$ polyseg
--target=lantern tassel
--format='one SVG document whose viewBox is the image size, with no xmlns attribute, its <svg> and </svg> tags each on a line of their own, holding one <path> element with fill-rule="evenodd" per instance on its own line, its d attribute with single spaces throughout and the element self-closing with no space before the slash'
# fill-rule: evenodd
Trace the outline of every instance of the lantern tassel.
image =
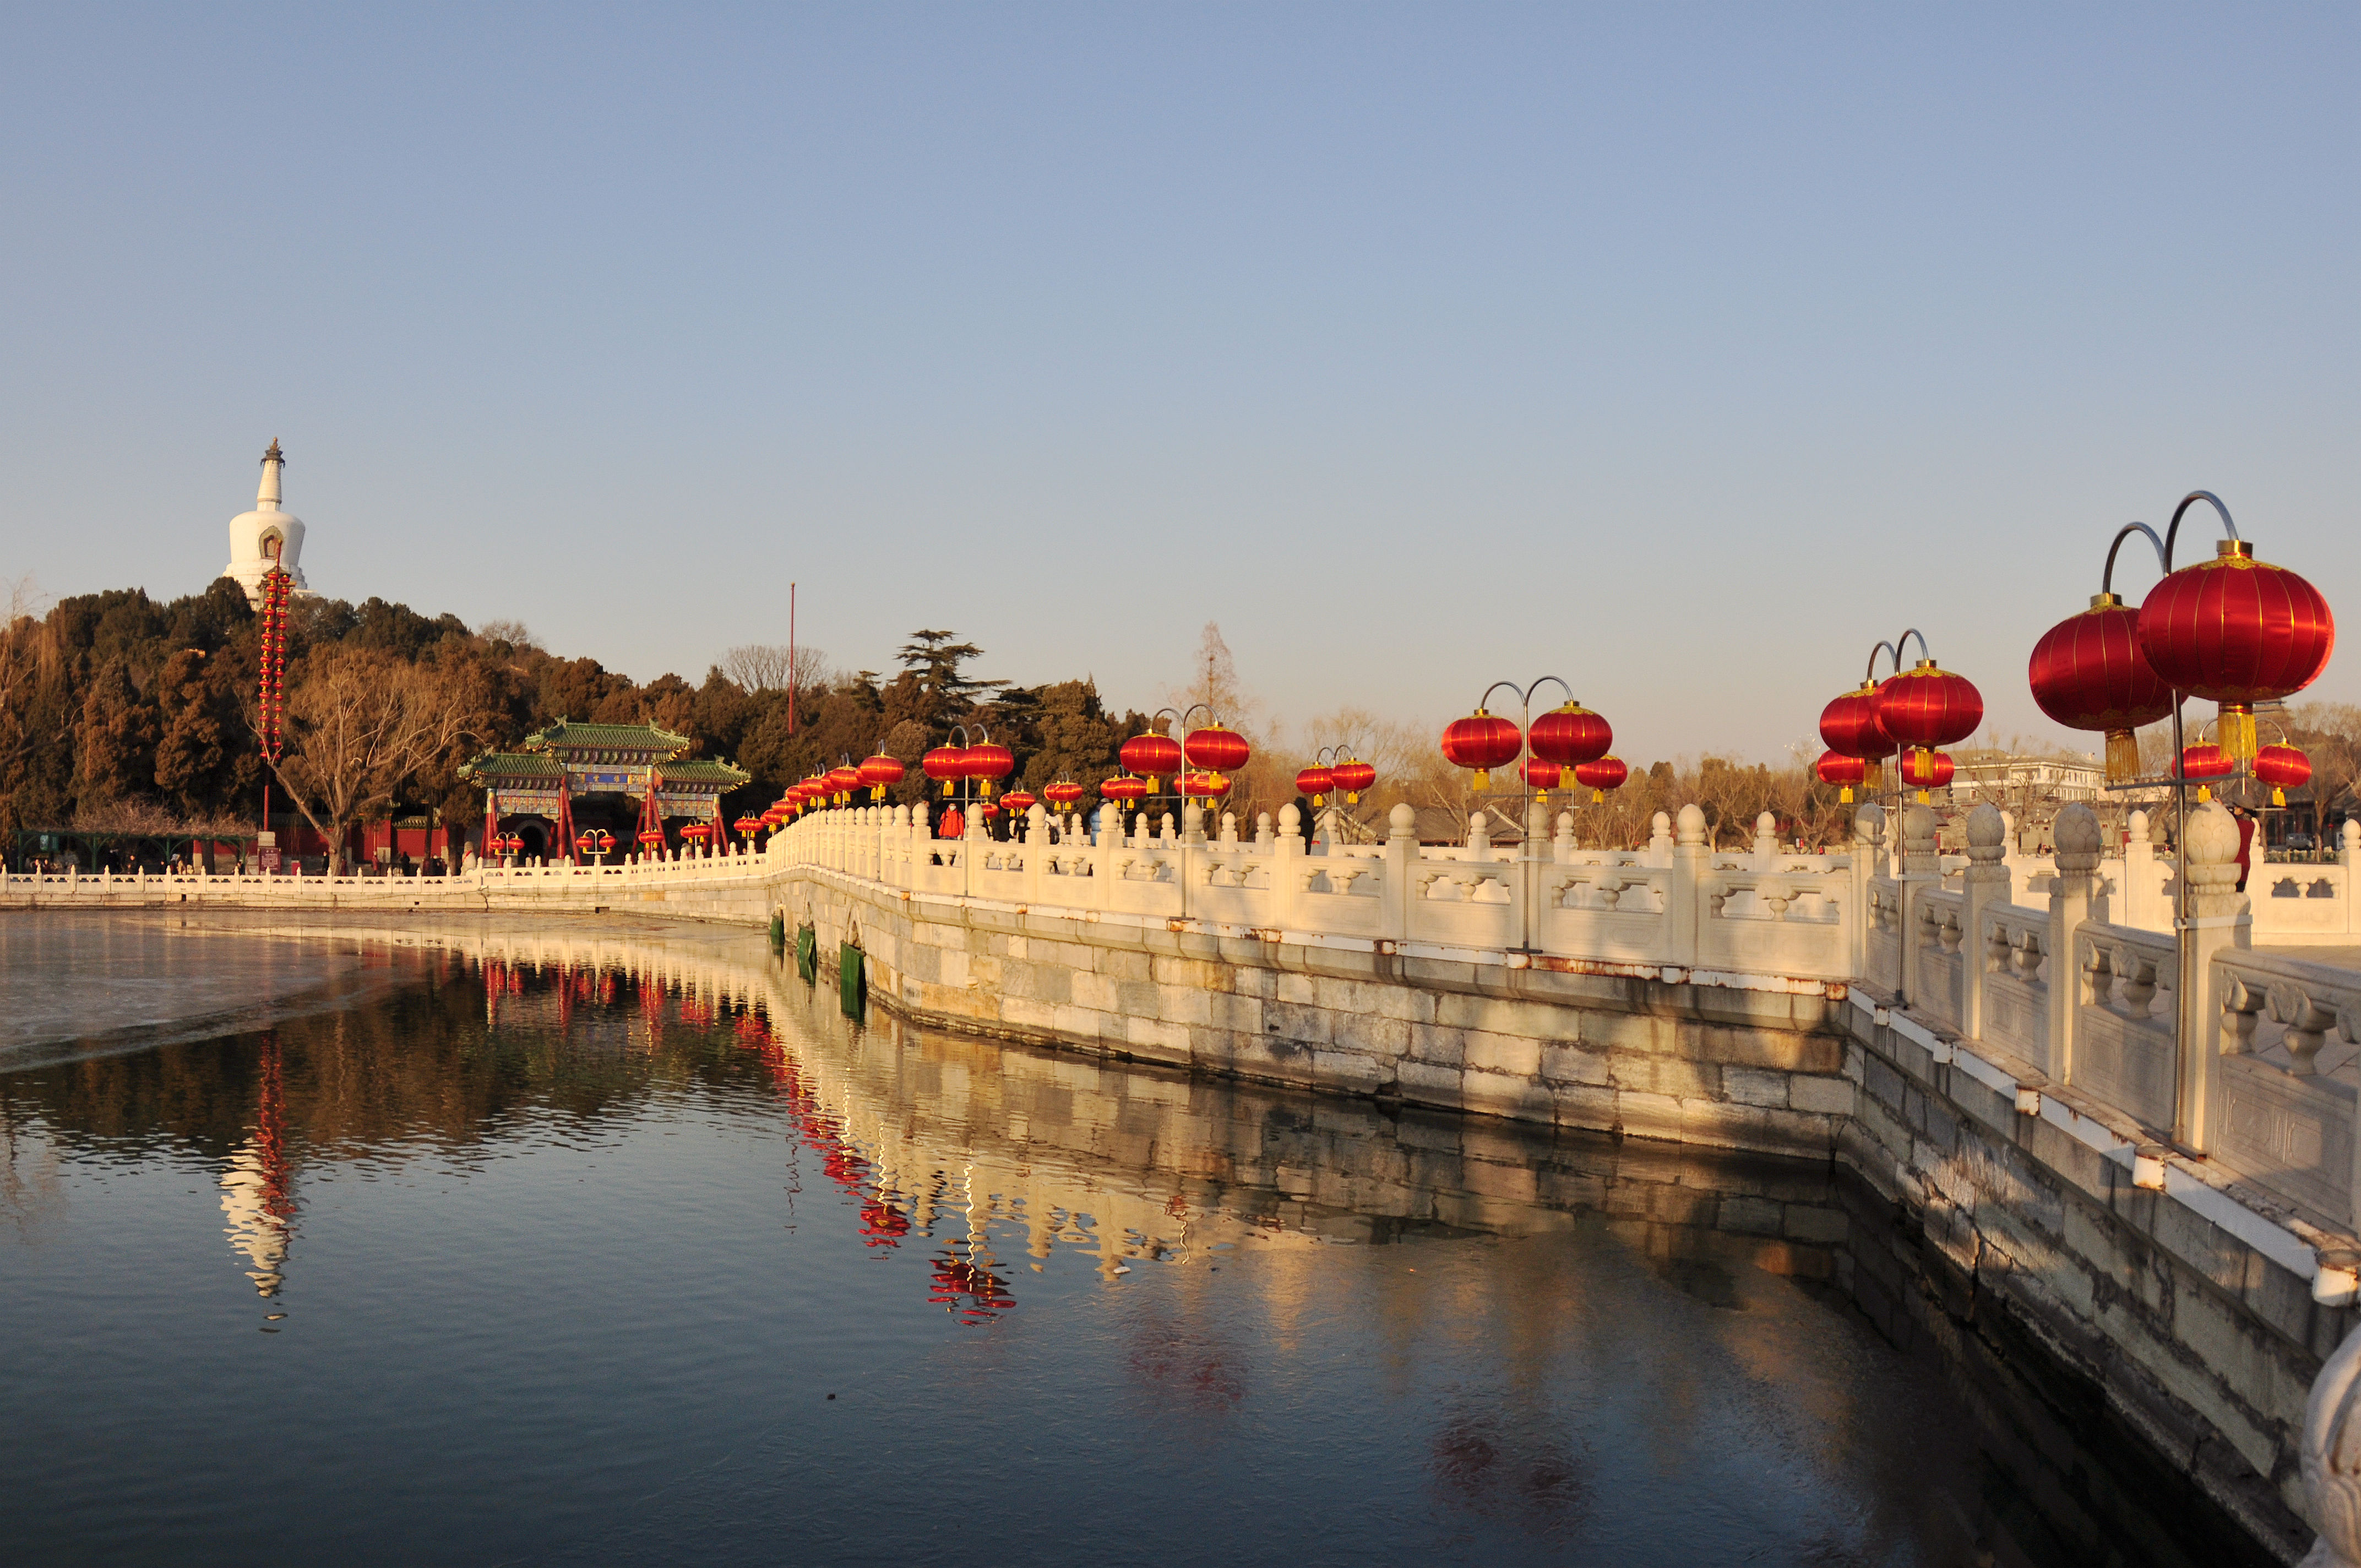
<svg viewBox="0 0 2361 1568">
<path fill-rule="evenodd" d="M 1485 769 L 1477 769 L 1473 776 L 1473 789 L 1479 793 L 1488 790 L 1490 786 L 1490 777 L 1489 771 Z"/>
<path fill-rule="evenodd" d="M 1852 804 L 1854 800 L 1853 787 L 1848 784 L 1842 787 L 1840 791 L 1840 804 Z"/>
<path fill-rule="evenodd" d="M 2250 706 L 2223 703 L 2219 707 L 2219 741 L 2224 751 L 2235 762 L 2249 762 L 2257 755 L 2257 744 L 2256 718 Z"/>
<path fill-rule="evenodd" d="M 2105 733 L 2105 781 L 2111 784 L 2122 784 L 2136 780 L 2139 773 L 2139 748 L 2136 734 L 2133 729 L 2109 729 Z"/>
<path fill-rule="evenodd" d="M 1604 796 L 1603 789 L 1593 788 L 1593 804 L 1603 804 Z"/>
<path fill-rule="evenodd" d="M 2199 795 L 2199 800 L 2201 804 L 2210 802 L 2212 798 L 2210 786 L 2201 784 Z"/>
<path fill-rule="evenodd" d="M 1864 773 L 1861 787 L 1872 794 L 1879 793 L 1883 789 L 1883 764 L 1881 760 L 1870 759 L 1864 761 Z"/>
<path fill-rule="evenodd" d="M 2283 787 L 2275 786 L 2272 793 L 2271 804 L 2276 807 L 2284 807 L 2286 804 L 2285 794 Z"/>
</svg>

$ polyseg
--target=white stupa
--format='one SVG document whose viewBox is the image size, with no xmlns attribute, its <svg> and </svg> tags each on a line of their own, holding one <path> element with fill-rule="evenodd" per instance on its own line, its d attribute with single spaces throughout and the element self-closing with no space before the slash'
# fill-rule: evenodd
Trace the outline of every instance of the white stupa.
<svg viewBox="0 0 2361 1568">
<path fill-rule="evenodd" d="M 305 528 L 304 522 L 280 509 L 283 455 L 275 439 L 262 458 L 262 473 L 255 510 L 236 517 L 230 521 L 231 560 L 221 575 L 237 580 L 252 602 L 258 604 L 263 582 L 274 564 L 288 572 L 295 593 L 309 592 L 299 561 Z"/>
</svg>

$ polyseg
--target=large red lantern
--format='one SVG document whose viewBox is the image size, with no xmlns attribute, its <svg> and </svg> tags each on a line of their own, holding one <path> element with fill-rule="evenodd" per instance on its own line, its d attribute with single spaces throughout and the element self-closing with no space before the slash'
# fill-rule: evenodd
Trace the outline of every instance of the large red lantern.
<svg viewBox="0 0 2361 1568">
<path fill-rule="evenodd" d="M 2250 767 L 2256 780 L 2272 786 L 2271 804 L 2275 806 L 2286 806 L 2285 790 L 2298 788 L 2309 782 L 2312 770 L 2307 755 L 2299 749 L 2284 744 L 2276 744 L 2259 748 Z"/>
<path fill-rule="evenodd" d="M 1516 723 L 1479 707 L 1471 716 L 1452 721 L 1441 739 L 1441 751 L 1454 765 L 1474 770 L 1473 787 L 1479 792 L 1490 786 L 1490 771 L 1515 760 L 1522 749 L 1522 739 Z"/>
<path fill-rule="evenodd" d="M 1213 773 L 1232 773 L 1245 767 L 1251 754 L 1251 748 L 1242 735 L 1217 723 L 1190 732 L 1183 750 L 1191 766 Z"/>
<path fill-rule="evenodd" d="M 941 784 L 943 795 L 947 797 L 955 794 L 957 781 L 965 775 L 965 751 L 961 748 L 947 745 L 930 749 L 922 755 L 921 769 L 929 779 Z"/>
<path fill-rule="evenodd" d="M 2291 696 L 2317 678 L 2334 651 L 2334 619 L 2323 596 L 2301 576 L 2254 559 L 2250 542 L 2234 539 L 2219 542 L 2216 558 L 2175 571 L 2150 591 L 2138 611 L 2137 635 L 2149 664 L 2168 686 L 2219 704 L 2221 745 L 2234 762 L 2257 755 L 2254 704 Z"/>
<path fill-rule="evenodd" d="M 1148 792 L 1147 780 L 1126 774 L 1109 778 L 1099 784 L 1098 789 L 1103 798 L 1115 803 L 1119 807 L 1130 805 L 1144 799 Z"/>
<path fill-rule="evenodd" d="M 883 801 L 887 788 L 904 779 L 906 770 L 901 760 L 883 754 L 876 754 L 865 759 L 858 767 L 860 782 L 871 787 L 873 802 Z"/>
<path fill-rule="evenodd" d="M 1983 703 L 1975 686 L 1964 677 L 1939 669 L 1932 659 L 1922 659 L 1910 670 L 1898 673 L 1877 687 L 1875 712 L 1879 727 L 1899 745 L 1924 754 L 1971 736 L 1983 718 Z"/>
<path fill-rule="evenodd" d="M 1546 791 L 1560 786 L 1566 769 L 1558 762 L 1529 756 L 1518 763 L 1518 773 L 1525 784 L 1538 793 L 1543 804 L 1546 806 Z"/>
<path fill-rule="evenodd" d="M 1840 803 L 1849 804 L 1855 800 L 1854 788 L 1865 781 L 1867 765 L 1863 760 L 1831 750 L 1824 752 L 1815 765 L 1815 774 L 1822 784 L 1840 787 Z"/>
<path fill-rule="evenodd" d="M 979 794 L 987 799 L 991 795 L 994 782 L 1005 777 L 1014 769 L 1015 760 L 1011 751 L 1005 747 L 989 741 L 965 749 L 964 768 L 966 776 L 979 780 Z"/>
<path fill-rule="evenodd" d="M 1068 780 L 1050 783 L 1042 792 L 1045 799 L 1060 813 L 1070 812 L 1083 797 L 1084 790 L 1080 784 Z"/>
<path fill-rule="evenodd" d="M 1573 770 L 1577 784 L 1592 789 L 1594 804 L 1603 802 L 1605 792 L 1620 788 L 1629 777 L 1628 766 L 1619 758 L 1609 755 L 1578 764 Z"/>
<path fill-rule="evenodd" d="M 1181 746 L 1166 734 L 1151 731 L 1129 739 L 1123 743 L 1119 754 L 1122 764 L 1128 772 L 1148 781 L 1152 792 L 1153 781 L 1175 774 L 1181 771 L 1184 760 Z"/>
<path fill-rule="evenodd" d="M 1876 704 L 1878 688 L 1875 682 L 1865 680 L 1861 686 L 1828 702 L 1820 718 L 1819 730 L 1825 745 L 1833 752 L 1861 760 L 1864 764 L 1861 783 L 1872 790 L 1880 785 L 1882 760 L 1896 751 L 1895 742 L 1878 720 Z"/>
<path fill-rule="evenodd" d="M 1333 770 L 1327 767 L 1315 765 L 1300 770 L 1295 780 L 1295 786 L 1299 794 L 1307 796 L 1315 807 L 1324 805 L 1326 795 L 1336 788 Z"/>
<path fill-rule="evenodd" d="M 1357 803 L 1359 795 L 1375 783 L 1376 772 L 1372 766 L 1355 758 L 1331 768 L 1335 789 L 1345 794 L 1348 803 Z"/>
<path fill-rule="evenodd" d="M 2028 679 L 2036 702 L 2050 718 L 2070 729 L 2103 731 L 2105 738 L 2105 777 L 2109 784 L 2125 784 L 2139 775 L 2138 746 L 2135 729 L 2171 715 L 2172 690 L 2149 663 L 2137 640 L 2140 611 L 2126 606 L 2117 595 L 2103 593 L 2092 597 L 2090 609 L 2054 626 L 2037 641 L 2029 660 Z"/>
<path fill-rule="evenodd" d="M 825 777 L 830 795 L 841 801 L 864 782 L 859 769 L 850 765 L 842 765 L 829 771 Z"/>
<path fill-rule="evenodd" d="M 1022 789 L 1009 792 L 1002 797 L 1003 803 L 1010 812 L 1020 815 L 1028 812 L 1036 803 L 1036 796 Z"/>
<path fill-rule="evenodd" d="M 1571 701 L 1535 718 L 1526 739 L 1533 757 L 1563 766 L 1573 766 L 1602 757 L 1612 748 L 1612 728 L 1601 715 L 1581 706 L 1578 702 Z"/>
</svg>

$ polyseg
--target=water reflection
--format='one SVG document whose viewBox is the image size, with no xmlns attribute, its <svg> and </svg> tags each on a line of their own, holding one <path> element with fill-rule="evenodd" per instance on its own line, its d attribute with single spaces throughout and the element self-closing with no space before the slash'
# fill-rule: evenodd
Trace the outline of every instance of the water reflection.
<svg viewBox="0 0 2361 1568">
<path fill-rule="evenodd" d="M 0 1463 L 59 1500 L 28 1536 L 28 1560 L 247 1560 L 260 1547 L 335 1561 L 906 1561 L 935 1554 L 948 1528 L 1023 1560 L 1761 1562 L 2062 1563 L 2098 1561 L 2124 1529 L 2105 1497 L 2153 1489 L 2136 1465 L 2117 1480 L 2007 1368 L 1906 1354 L 1909 1244 L 1864 1195 L 1821 1170 L 1301 1097 L 842 1017 L 759 939 L 696 927 L 368 928 L 261 923 L 174 938 L 333 954 L 384 976 L 377 1005 L 280 1021 L 273 1030 L 0 1073 L 10 1258 L 27 1288 L 0 1296 L 0 1332 L 60 1339 L 54 1366 L 0 1394 Z M 2140 1506 L 2172 1523 L 2141 1543 L 2144 1562 L 2245 1561 L 2224 1527 L 2184 1498 Z M 268 1362 L 223 1352 L 215 1307 L 234 1283 L 247 1345 L 256 1298 L 289 1321 Z M 291 1456 L 263 1481 L 206 1470 L 185 1437 L 200 1431 Z M 1075 1520 L 1137 1510 L 1152 1494 L 1167 1527 L 1112 1541 Z M 925 1503 L 875 1507 L 886 1475 L 927 1476 Z M 170 1201 L 185 1172 L 208 1193 L 204 1212 Z M 261 1486 L 254 1511 L 207 1500 Z M 135 1508 L 106 1476 L 140 1477 Z"/>
</svg>

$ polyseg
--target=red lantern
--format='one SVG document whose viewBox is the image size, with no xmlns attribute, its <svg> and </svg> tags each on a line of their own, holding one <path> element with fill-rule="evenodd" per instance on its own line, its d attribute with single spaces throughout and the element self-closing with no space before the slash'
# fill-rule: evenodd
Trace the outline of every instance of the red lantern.
<svg viewBox="0 0 2361 1568">
<path fill-rule="evenodd" d="M 965 753 L 962 749 L 946 745 L 928 750 L 921 758 L 921 768 L 929 779 L 941 784 L 943 795 L 949 796 L 954 794 L 957 781 L 964 775 Z"/>
<path fill-rule="evenodd" d="M 2187 779 L 2206 780 L 2226 776 L 2235 770 L 2235 762 L 2222 747 L 2210 741 L 2186 746 L 2182 754 L 2182 776 Z M 2201 788 L 2200 800 L 2211 798 L 2210 788 Z"/>
<path fill-rule="evenodd" d="M 861 771 L 851 765 L 842 765 L 829 771 L 825 776 L 829 794 L 840 802 L 863 783 Z"/>
<path fill-rule="evenodd" d="M 2272 786 L 2271 805 L 2285 806 L 2285 790 L 2301 787 L 2310 780 L 2312 770 L 2307 755 L 2296 748 L 2282 743 L 2259 748 L 2251 766 L 2253 774 L 2258 781 Z"/>
<path fill-rule="evenodd" d="M 711 835 L 711 826 L 705 823 L 693 823 L 684 826 L 679 831 L 680 837 L 701 845 Z"/>
<path fill-rule="evenodd" d="M 1219 773 L 1197 772 L 1185 774 L 1181 781 L 1181 791 L 1184 795 L 1201 799 L 1210 804 L 1218 801 L 1230 793 L 1233 786 L 1231 780 Z"/>
<path fill-rule="evenodd" d="M 1628 766 L 1619 758 L 1609 755 L 1578 764 L 1573 769 L 1577 784 L 1592 789 L 1594 804 L 1603 802 L 1604 793 L 1621 787 L 1629 776 Z"/>
<path fill-rule="evenodd" d="M 1373 785 L 1376 775 L 1374 768 L 1356 758 L 1334 766 L 1331 770 L 1335 790 L 1344 793 L 1348 803 L 1357 803 L 1359 795 Z"/>
<path fill-rule="evenodd" d="M 1535 718 L 1526 738 L 1534 758 L 1565 766 L 1574 766 L 1603 757 L 1612 747 L 1612 729 L 1603 716 L 1571 701 Z"/>
<path fill-rule="evenodd" d="M 1865 782 L 1866 763 L 1861 759 L 1832 751 L 1825 751 L 1815 766 L 1816 774 L 1821 783 L 1840 787 L 1840 802 L 1849 804 L 1854 801 L 1854 787 Z"/>
<path fill-rule="evenodd" d="M 2297 574 L 2255 560 L 2249 541 L 2221 541 L 2215 559 L 2177 570 L 2150 591 L 2137 615 L 2139 643 L 2156 674 L 2173 689 L 2219 704 L 2221 745 L 2234 762 L 2257 755 L 2253 705 L 2294 694 L 2318 676 L 2334 650 L 2334 619 L 2323 596 Z"/>
<path fill-rule="evenodd" d="M 1954 775 L 1954 762 L 1946 752 L 1914 750 L 1905 756 L 1902 767 L 1905 782 L 1917 790 L 1920 801 L 1925 803 L 1931 789 L 1947 787 Z"/>
<path fill-rule="evenodd" d="M 747 814 L 735 820 L 733 826 L 741 837 L 751 839 L 763 825 L 762 818 Z M 588 838 L 586 834 L 585 839 L 586 846 Z"/>
<path fill-rule="evenodd" d="M 906 772 L 905 765 L 899 759 L 877 753 L 864 760 L 858 768 L 860 782 L 871 787 L 873 802 L 883 802 L 887 787 L 903 781 Z"/>
<path fill-rule="evenodd" d="M 1983 718 L 1983 703 L 1975 686 L 1963 677 L 1940 670 L 1931 659 L 1922 659 L 1910 670 L 1893 675 L 1877 688 L 1875 711 L 1878 724 L 1895 742 L 1922 755 L 1972 735 Z"/>
<path fill-rule="evenodd" d="M 2044 713 L 2066 728 L 2104 731 L 2107 783 L 2125 784 L 2138 776 L 2137 728 L 2171 715 L 2172 691 L 2150 665 L 2137 641 L 2139 611 L 2125 606 L 2118 596 L 2104 592 L 2092 598 L 2090 609 L 2056 625 L 2040 639 L 2030 656 L 2028 677 L 2033 696 Z"/>
<path fill-rule="evenodd" d="M 636 835 L 636 841 L 645 847 L 653 848 L 662 846 L 664 842 L 664 836 L 660 829 L 650 828 L 642 830 Z"/>
<path fill-rule="evenodd" d="M 1333 769 L 1316 765 L 1300 770 L 1294 782 L 1298 793 L 1310 798 L 1314 806 L 1324 805 L 1324 796 L 1336 788 Z"/>
<path fill-rule="evenodd" d="M 1241 735 L 1216 723 L 1191 732 L 1186 740 L 1184 751 L 1187 761 L 1194 767 L 1213 773 L 1234 772 L 1245 766 L 1251 754 L 1250 746 Z"/>
<path fill-rule="evenodd" d="M 1152 731 L 1125 740 L 1119 753 L 1121 763 L 1128 772 L 1149 781 L 1170 776 L 1181 771 L 1184 760 L 1181 747 L 1169 736 Z"/>
<path fill-rule="evenodd" d="M 1819 729 L 1825 744 L 1834 752 L 1861 760 L 1865 765 L 1861 783 L 1872 790 L 1880 785 L 1882 760 L 1896 750 L 1895 742 L 1878 720 L 1876 708 L 1877 685 L 1866 679 L 1861 686 L 1828 702 L 1821 716 Z"/>
<path fill-rule="evenodd" d="M 1479 707 L 1472 716 L 1455 720 L 1445 729 L 1440 744 L 1444 754 L 1454 765 L 1474 770 L 1473 787 L 1479 792 L 1490 786 L 1490 771 L 1515 760 L 1522 749 L 1522 738 L 1516 724 Z"/>
<path fill-rule="evenodd" d="M 1546 792 L 1550 789 L 1559 787 L 1565 771 L 1565 767 L 1557 762 L 1529 756 L 1519 763 L 1518 772 L 1524 783 L 1536 791 L 1542 804 L 1546 806 Z"/>
<path fill-rule="evenodd" d="M 1119 807 L 1137 802 L 1145 798 L 1148 793 L 1147 780 L 1126 774 L 1115 776 L 1102 782 L 1098 786 L 1099 792 L 1104 799 L 1116 803 Z"/>
<path fill-rule="evenodd" d="M 1049 784 L 1043 791 L 1044 798 L 1060 813 L 1070 812 L 1083 797 L 1084 790 L 1078 783 L 1062 780 Z"/>
<path fill-rule="evenodd" d="M 1037 803 L 1037 797 L 1028 792 L 1017 790 L 1009 792 L 1003 796 L 1003 803 L 1010 812 L 1020 815 L 1027 812 Z"/>
<path fill-rule="evenodd" d="M 979 794 L 985 798 L 990 797 L 994 781 L 1004 778 L 1014 769 L 1014 755 L 1005 746 L 987 742 L 966 749 L 964 762 L 965 776 L 979 781 Z"/>
</svg>

